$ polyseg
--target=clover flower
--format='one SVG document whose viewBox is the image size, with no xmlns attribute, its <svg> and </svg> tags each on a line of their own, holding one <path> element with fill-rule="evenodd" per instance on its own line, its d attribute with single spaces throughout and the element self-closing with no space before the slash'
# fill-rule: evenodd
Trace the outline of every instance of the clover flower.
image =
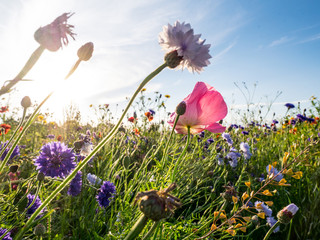
<svg viewBox="0 0 320 240">
<path fill-rule="evenodd" d="M 254 204 L 256 208 L 257 211 L 260 212 L 264 212 L 266 216 L 271 217 L 272 215 L 272 209 L 269 208 L 265 203 L 260 201 L 256 201 Z"/>
<path fill-rule="evenodd" d="M 65 13 L 55 19 L 52 23 L 43 27 L 41 27 L 35 32 L 34 37 L 37 42 L 42 46 L 50 51 L 56 51 L 60 48 L 62 47 L 62 43 L 64 44 L 63 45 L 67 46 L 69 42 L 68 38 L 67 34 L 68 35 L 74 40 L 75 40 L 74 35 L 76 34 L 72 32 L 73 25 L 71 25 L 67 24 L 67 20 L 74 14 L 72 13 Z"/>
<path fill-rule="evenodd" d="M 7 229 L 3 228 L 0 227 L 0 238 L 3 237 L 2 240 L 12 240 L 11 235 L 10 237 L 11 232 L 9 231 L 4 237 L 2 236 L 6 233 Z"/>
<path fill-rule="evenodd" d="M 46 176 L 63 178 L 67 176 L 70 172 L 70 171 L 74 169 L 76 165 L 75 161 L 75 153 L 63 143 L 59 142 L 51 142 L 44 145 L 41 149 L 39 157 L 35 161 L 34 165 L 36 166 L 38 170 Z"/>
<path fill-rule="evenodd" d="M 195 71 L 199 73 L 205 67 L 209 65 L 211 56 L 209 53 L 210 44 L 204 44 L 205 40 L 200 39 L 201 34 L 194 34 L 194 32 L 190 25 L 183 22 L 176 21 L 173 26 L 169 24 L 163 27 L 163 31 L 159 35 L 159 43 L 164 51 L 169 54 L 176 51 L 178 59 L 180 58 L 178 68 L 182 69 L 187 68 L 191 72 Z"/>
<path fill-rule="evenodd" d="M 99 192 L 96 198 L 101 208 L 109 206 L 110 202 L 110 198 L 114 198 L 113 197 L 116 192 L 116 190 L 114 184 L 108 181 L 104 181 L 99 190 Z"/>
<path fill-rule="evenodd" d="M 202 132 L 203 130 L 207 130 L 214 133 L 221 133 L 225 131 L 225 127 L 216 122 L 223 119 L 227 113 L 227 106 L 223 98 L 219 92 L 209 85 L 203 82 L 198 82 L 195 86 L 193 92 L 183 100 L 186 104 L 186 112 L 182 115 L 179 118 L 175 128 L 175 131 L 180 134 L 187 134 L 189 127 L 191 134 L 196 134 Z M 169 125 L 173 126 L 178 113 L 173 112 L 170 116 L 168 121 Z"/>
<path fill-rule="evenodd" d="M 27 207 L 26 206 L 27 210 L 26 215 L 30 217 L 39 207 L 42 203 L 38 195 L 35 200 L 35 201 L 34 201 L 35 196 L 36 195 L 28 194 L 27 197 L 28 200 Z M 40 213 L 43 213 L 45 210 L 46 209 L 42 209 Z M 39 218 L 42 216 L 40 215 L 39 214 L 37 218 Z M 31 204 L 33 201 L 35 202 L 31 205 Z"/>
<path fill-rule="evenodd" d="M 6 148 L 4 152 L 0 157 L 0 160 L 3 161 L 8 153 L 10 149 L 9 148 L 8 146 L 7 148 L 8 141 L 4 142 L 6 143 L 0 143 L 0 150 L 1 152 L 3 148 Z M 20 151 L 19 146 L 16 146 L 11 155 L 9 159 L 13 159 L 15 157 L 20 155 Z"/>
<path fill-rule="evenodd" d="M 274 176 L 278 174 L 279 172 L 277 169 L 270 165 L 269 164 L 266 168 L 267 172 L 269 175 L 273 174 Z M 279 182 L 280 181 L 283 179 L 283 175 L 281 174 L 279 174 L 274 180 Z"/>
<path fill-rule="evenodd" d="M 80 194 L 82 185 L 82 172 L 80 171 L 78 171 L 74 178 L 71 180 L 69 188 L 67 194 L 72 196 L 76 196 Z"/>
</svg>

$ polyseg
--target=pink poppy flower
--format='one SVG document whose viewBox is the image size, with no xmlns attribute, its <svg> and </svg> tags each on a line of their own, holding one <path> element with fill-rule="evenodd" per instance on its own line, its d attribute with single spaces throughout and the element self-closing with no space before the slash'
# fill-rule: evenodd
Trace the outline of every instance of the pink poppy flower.
<svg viewBox="0 0 320 240">
<path fill-rule="evenodd" d="M 222 120 L 227 114 L 227 106 L 223 98 L 219 92 L 209 85 L 203 82 L 198 82 L 195 86 L 193 92 L 183 100 L 186 104 L 186 110 L 185 114 L 180 116 L 176 126 L 175 131 L 180 134 L 188 134 L 188 127 L 190 127 L 190 133 L 195 134 L 199 133 L 204 130 L 207 130 L 214 133 L 220 133 L 225 131 L 226 127 L 225 127 L 216 122 Z M 173 127 L 177 115 L 174 111 L 170 116 L 168 123 Z"/>
</svg>

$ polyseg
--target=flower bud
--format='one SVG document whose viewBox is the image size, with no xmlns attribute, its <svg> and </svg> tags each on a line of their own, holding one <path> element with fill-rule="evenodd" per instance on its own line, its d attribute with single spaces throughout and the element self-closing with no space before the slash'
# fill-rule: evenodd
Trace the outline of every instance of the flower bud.
<svg viewBox="0 0 320 240">
<path fill-rule="evenodd" d="M 21 104 L 23 108 L 27 108 L 31 106 L 31 100 L 29 96 L 26 96 L 22 99 Z"/>
<path fill-rule="evenodd" d="M 39 182 L 44 181 L 45 177 L 44 173 L 40 172 L 39 172 L 37 176 L 37 179 Z"/>
<path fill-rule="evenodd" d="M 153 220 L 154 221 L 158 221 L 166 217 L 167 216 L 167 212 L 165 208 L 165 205 L 162 199 L 156 195 L 152 195 L 148 196 L 143 196 L 140 201 L 139 207 L 141 211 L 142 212 L 143 212 L 145 216 Z"/>
<path fill-rule="evenodd" d="M 277 217 L 280 222 L 284 224 L 288 224 L 293 217 L 295 215 L 299 208 L 294 204 L 292 203 L 284 208 L 280 211 L 278 212 Z"/>
<path fill-rule="evenodd" d="M 17 165 L 11 165 L 9 169 L 10 172 L 15 173 L 17 172 L 19 166 Z"/>
<path fill-rule="evenodd" d="M 92 56 L 92 55 L 94 48 L 94 44 L 91 42 L 89 42 L 80 47 L 77 53 L 78 56 L 81 61 L 88 61 Z"/>
<path fill-rule="evenodd" d="M 164 59 L 167 64 L 168 67 L 171 68 L 175 68 L 180 65 L 181 62 L 183 58 L 181 57 L 183 56 L 178 56 L 178 54 L 177 50 L 170 52 L 165 55 Z"/>
<path fill-rule="evenodd" d="M 183 100 L 182 102 L 180 102 L 176 108 L 176 111 L 175 112 L 179 115 L 183 115 L 185 114 L 187 105 L 186 104 Z"/>
<path fill-rule="evenodd" d="M 45 234 L 46 232 L 46 227 L 42 224 L 41 223 L 37 225 L 34 229 L 34 234 L 37 236 L 41 236 Z"/>
</svg>

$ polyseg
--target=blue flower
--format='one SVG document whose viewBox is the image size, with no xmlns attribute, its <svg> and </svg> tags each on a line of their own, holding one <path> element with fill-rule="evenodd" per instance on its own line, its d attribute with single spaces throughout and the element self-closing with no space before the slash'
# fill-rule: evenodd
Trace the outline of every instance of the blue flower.
<svg viewBox="0 0 320 240">
<path fill-rule="evenodd" d="M 113 198 L 113 197 L 116 192 L 116 190 L 114 184 L 108 181 L 104 181 L 99 190 L 99 192 L 96 198 L 101 208 L 109 206 L 110 202 L 109 198 Z"/>
<path fill-rule="evenodd" d="M 27 196 L 28 200 L 27 209 L 26 215 L 30 217 L 39 207 L 42 203 L 39 197 L 40 196 L 37 196 L 34 202 L 31 207 L 29 207 L 33 201 L 35 197 L 35 195 L 29 194 Z M 40 215 L 39 214 L 37 218 L 39 218 L 42 216 Z M 45 209 L 42 209 L 41 212 L 42 213 Z"/>
<path fill-rule="evenodd" d="M 155 115 L 155 111 L 151 109 L 149 109 L 150 114 L 153 116 Z"/>
<path fill-rule="evenodd" d="M 250 145 L 249 147 L 248 143 L 242 142 L 240 144 L 240 149 L 243 153 L 244 157 L 246 160 L 250 159 L 252 155 L 250 151 Z"/>
<path fill-rule="evenodd" d="M 288 110 L 296 107 L 295 106 L 295 105 L 291 103 L 287 103 L 283 106 L 285 106 L 289 109 Z"/>
<path fill-rule="evenodd" d="M 279 172 L 277 169 L 270 165 L 269 164 L 266 168 L 267 171 L 270 176 L 273 172 L 273 174 L 274 176 L 278 174 Z M 283 179 L 283 175 L 281 174 L 279 174 L 274 180 L 279 182 L 280 181 Z M 271 166 L 270 172 L 269 170 L 269 166 Z"/>
<path fill-rule="evenodd" d="M 70 184 L 67 194 L 72 196 L 76 196 L 80 194 L 82 185 L 82 173 L 83 172 L 79 171 L 78 172 L 75 177 L 74 177 L 70 183 Z"/>
<path fill-rule="evenodd" d="M 3 148 L 6 148 L 3 154 L 1 155 L 0 160 L 3 161 L 8 153 L 10 149 L 9 148 L 8 146 L 7 148 L 8 141 L 4 142 L 6 143 L 2 143 L 1 141 L 0 146 L 0 150 L 1 152 Z M 19 146 L 16 146 L 11 155 L 9 159 L 13 159 L 15 157 L 20 155 L 20 151 Z M 11 146 L 10 147 L 11 149 Z"/>
<path fill-rule="evenodd" d="M 233 142 L 230 136 L 230 134 L 226 133 L 222 133 L 222 138 L 227 141 L 228 145 L 231 146 L 233 145 Z"/>
<path fill-rule="evenodd" d="M 9 235 L 12 233 L 8 232 L 2 239 L 3 240 L 12 240 L 11 236 Z M 0 227 L 0 237 L 2 237 L 5 233 L 5 232 L 8 230 Z"/>
<path fill-rule="evenodd" d="M 277 221 L 274 217 L 270 216 L 271 217 L 267 217 L 267 226 L 268 224 L 271 228 Z M 280 229 L 279 225 L 273 232 L 274 233 L 278 232 Z"/>
<path fill-rule="evenodd" d="M 35 159 L 35 163 L 34 163 L 38 170 L 46 176 L 55 177 L 59 177 L 63 178 L 67 176 L 76 166 L 75 159 L 75 153 L 63 143 L 59 142 L 52 142 L 48 143 L 42 147 L 39 157 Z"/>
<path fill-rule="evenodd" d="M 264 203 L 260 201 L 256 201 L 254 204 L 258 212 L 264 212 L 266 216 L 271 217 L 272 215 L 272 209 L 271 209 Z M 259 203 L 259 207 L 258 205 Z"/>
<path fill-rule="evenodd" d="M 95 175 L 90 173 L 87 174 L 87 179 L 90 184 L 93 185 L 98 184 L 98 185 L 100 184 L 102 180 Z"/>
<path fill-rule="evenodd" d="M 49 134 L 47 137 L 47 138 L 52 139 L 56 138 L 55 137 L 55 135 L 53 134 Z"/>
<path fill-rule="evenodd" d="M 248 135 L 250 133 L 247 131 L 242 131 L 243 136 L 244 135 Z"/>
</svg>

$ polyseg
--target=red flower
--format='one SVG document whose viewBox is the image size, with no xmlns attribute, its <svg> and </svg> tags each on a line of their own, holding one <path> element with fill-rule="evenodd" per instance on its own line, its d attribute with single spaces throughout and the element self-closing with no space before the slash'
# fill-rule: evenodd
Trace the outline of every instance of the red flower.
<svg viewBox="0 0 320 240">
<path fill-rule="evenodd" d="M 135 135 L 140 135 L 140 133 L 139 129 L 136 128 L 132 131 L 134 131 Z"/>
<path fill-rule="evenodd" d="M 57 140 L 61 142 L 63 138 L 61 135 L 58 135 L 57 138 Z"/>
<path fill-rule="evenodd" d="M 130 117 L 129 119 L 128 117 L 128 121 L 133 123 L 138 119 L 133 118 L 135 117 Z"/>
<path fill-rule="evenodd" d="M 0 134 L 1 135 L 3 131 L 5 135 L 6 134 L 7 134 L 11 128 L 11 125 L 6 124 L 2 124 L 0 125 L 1 129 Z"/>
<path fill-rule="evenodd" d="M 1 113 L 3 113 L 9 111 L 9 110 L 8 106 L 3 106 L 5 107 L 1 107 L 0 112 Z"/>
<path fill-rule="evenodd" d="M 152 113 L 150 112 L 145 112 L 145 116 L 147 117 L 149 121 L 152 121 L 153 119 Z"/>
</svg>

